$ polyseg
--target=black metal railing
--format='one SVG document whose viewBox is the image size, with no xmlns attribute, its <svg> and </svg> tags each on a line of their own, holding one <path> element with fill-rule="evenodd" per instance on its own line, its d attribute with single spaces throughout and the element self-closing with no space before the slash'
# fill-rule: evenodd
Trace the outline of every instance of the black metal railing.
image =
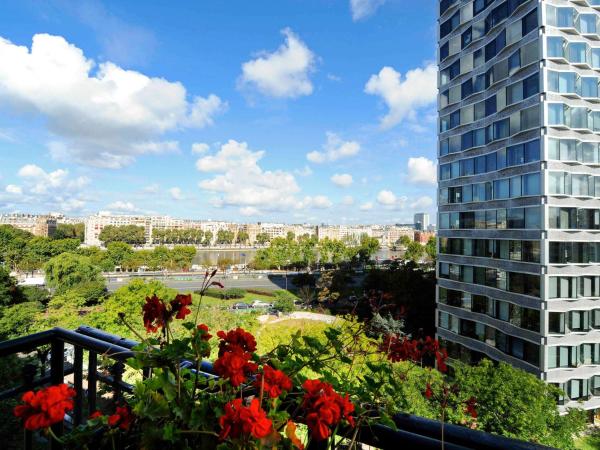
<svg viewBox="0 0 600 450">
<path fill-rule="evenodd" d="M 112 392 L 112 402 L 119 403 L 123 392 L 132 392 L 132 386 L 123 381 L 124 361 L 133 356 L 132 348 L 139 343 L 116 336 L 94 328 L 82 326 L 73 331 L 57 328 L 8 341 L 0 342 L 0 359 L 11 355 L 36 353 L 40 363 L 40 370 L 29 362 L 23 366 L 22 384 L 0 392 L 0 400 L 11 398 L 36 387 L 63 383 L 65 376 L 73 375 L 73 386 L 77 393 L 73 412 L 63 423 L 52 426 L 54 433 L 59 436 L 63 433 L 65 424 L 69 426 L 77 426 L 96 409 L 99 385 L 106 385 Z M 543 450 L 547 447 L 490 434 L 451 424 L 444 424 L 443 429 L 440 422 L 408 414 L 399 414 L 394 417 L 397 430 L 382 425 L 366 426 L 359 431 L 359 442 L 381 449 L 414 448 L 421 450 L 467 450 L 471 449 L 486 450 L 514 449 L 519 450 Z M 111 361 L 107 371 L 98 371 L 98 355 Z M 206 376 L 214 376 L 211 362 L 203 362 L 200 371 Z M 32 448 L 32 434 L 25 431 L 24 448 L 28 450 Z M 54 439 L 48 444 L 52 450 L 62 448 Z M 72 346 L 72 355 L 65 357 L 66 345 Z M 142 376 L 146 377 L 150 375 L 149 369 L 142 369 Z M 87 352 L 87 367 L 84 367 L 84 352 Z M 191 361 L 182 361 L 182 366 L 190 366 Z M 84 389 L 84 375 L 87 381 L 87 389 Z M 49 374 L 47 369 L 49 359 Z"/>
</svg>

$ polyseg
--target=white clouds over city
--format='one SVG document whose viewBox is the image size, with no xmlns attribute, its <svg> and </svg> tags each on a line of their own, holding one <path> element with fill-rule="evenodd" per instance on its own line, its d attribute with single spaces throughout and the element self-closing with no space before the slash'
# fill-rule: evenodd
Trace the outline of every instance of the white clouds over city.
<svg viewBox="0 0 600 450">
<path fill-rule="evenodd" d="M 309 75 L 314 70 L 316 57 L 304 42 L 289 27 L 281 31 L 285 38 L 285 42 L 274 52 L 260 52 L 255 59 L 243 63 L 241 76 L 238 83 L 241 89 L 251 88 L 264 95 L 279 98 L 294 98 L 309 95 L 313 92 L 313 86 Z"/>
<path fill-rule="evenodd" d="M 380 120 L 381 127 L 385 129 L 391 128 L 406 119 L 415 119 L 418 110 L 434 103 L 437 96 L 437 66 L 433 63 L 421 68 L 416 68 L 408 71 L 404 77 L 392 67 L 386 66 L 381 69 L 379 73 L 371 76 L 365 86 L 365 93 L 379 96 L 389 110 Z"/>
<path fill-rule="evenodd" d="M 359 153 L 360 149 L 360 144 L 356 141 L 343 141 L 337 134 L 330 132 L 326 132 L 326 141 L 321 151 L 312 151 L 307 154 L 307 159 L 311 162 L 319 164 L 330 162 L 334 162 L 341 159 L 352 157 Z"/>
<path fill-rule="evenodd" d="M 202 128 L 212 124 L 215 116 L 224 111 L 226 104 L 214 93 L 204 97 L 190 95 L 181 83 L 148 76 L 136 71 L 124 69 L 110 62 L 97 63 L 84 55 L 83 51 L 60 36 L 35 34 L 30 49 L 0 37 L 0 101 L 16 111 L 40 116 L 45 120 L 48 130 L 53 136 L 49 141 L 49 151 L 56 159 L 107 168 L 118 168 L 130 164 L 141 154 L 172 152 L 176 145 L 171 141 L 164 142 L 161 137 L 167 132 L 182 128 Z"/>
<path fill-rule="evenodd" d="M 408 178 L 410 182 L 418 184 L 435 185 L 437 181 L 437 165 L 431 160 L 424 157 L 410 157 L 407 164 L 408 174 Z"/>
<path fill-rule="evenodd" d="M 379 7 L 381 7 L 385 2 L 385 0 L 350 0 L 350 7 L 353 21 L 359 21 L 367 18 L 375 13 Z"/>
</svg>

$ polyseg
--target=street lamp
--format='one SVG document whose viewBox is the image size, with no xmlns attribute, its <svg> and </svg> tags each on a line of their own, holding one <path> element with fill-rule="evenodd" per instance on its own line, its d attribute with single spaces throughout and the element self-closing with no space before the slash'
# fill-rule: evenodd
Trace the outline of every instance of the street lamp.
<svg viewBox="0 0 600 450">
<path fill-rule="evenodd" d="M 285 272 L 285 289 L 287 292 L 288 288 L 287 272 L 287 268 L 289 264 L 291 261 L 289 260 L 286 261 Z"/>
</svg>

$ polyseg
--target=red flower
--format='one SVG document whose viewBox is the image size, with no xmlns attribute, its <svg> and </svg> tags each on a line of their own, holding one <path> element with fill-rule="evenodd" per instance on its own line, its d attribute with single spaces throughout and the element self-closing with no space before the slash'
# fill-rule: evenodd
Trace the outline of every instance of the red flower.
<svg viewBox="0 0 600 450">
<path fill-rule="evenodd" d="M 216 334 L 221 340 L 219 347 L 219 356 L 222 356 L 225 352 L 235 350 L 233 349 L 238 348 L 245 352 L 252 352 L 256 351 L 256 341 L 253 335 L 238 327 L 237 329 L 231 330 L 226 333 L 224 331 L 220 331 Z"/>
<path fill-rule="evenodd" d="M 67 411 L 73 410 L 74 405 L 73 398 L 76 394 L 75 390 L 70 388 L 66 384 L 54 385 L 36 392 L 30 391 L 26 392 L 22 397 L 24 404 L 14 407 L 14 415 L 22 419 L 26 429 L 31 431 L 46 428 L 54 424 L 62 422 Z"/>
<path fill-rule="evenodd" d="M 197 329 L 201 336 L 201 340 L 206 341 L 211 340 L 212 336 L 213 335 L 209 334 L 209 329 L 207 325 L 203 324 L 198 324 Z"/>
<path fill-rule="evenodd" d="M 292 388 L 292 382 L 282 371 L 274 369 L 267 365 L 263 365 L 263 374 L 257 375 L 254 385 L 259 391 L 263 387 L 266 394 L 271 398 L 276 398 L 280 396 L 283 391 L 290 391 Z M 263 384 L 263 376 L 264 378 L 264 387 Z"/>
<path fill-rule="evenodd" d="M 272 421 L 268 419 L 265 411 L 261 408 L 259 400 L 255 398 L 251 401 L 250 406 L 243 406 L 243 400 L 238 398 L 225 405 L 225 412 L 219 419 L 219 424 L 221 428 L 220 439 L 224 440 L 229 437 L 236 439 L 240 437 L 247 437 L 251 436 L 257 439 L 261 439 L 273 433 Z"/>
<path fill-rule="evenodd" d="M 421 364 L 423 357 L 428 356 L 436 359 L 438 369 L 442 372 L 446 372 L 447 368 L 446 363 L 447 357 L 447 353 L 445 349 L 440 348 L 439 341 L 428 336 L 425 340 L 412 340 L 405 336 L 401 337 L 396 335 L 388 335 L 379 348 L 386 353 L 389 360 L 393 362 L 406 361 L 411 361 Z"/>
<path fill-rule="evenodd" d="M 478 412 L 477 414 L 476 406 L 477 402 L 475 397 L 470 397 L 468 401 L 467 399 L 466 406 L 466 412 L 474 419 L 478 417 Z"/>
<path fill-rule="evenodd" d="M 250 353 L 245 352 L 238 348 L 234 351 L 229 351 L 222 354 L 215 362 L 213 366 L 214 372 L 221 377 L 229 379 L 230 383 L 235 387 L 237 387 L 241 384 L 246 381 L 248 375 L 254 372 L 258 369 L 258 366 L 250 361 L 251 357 Z"/>
<path fill-rule="evenodd" d="M 433 394 L 430 383 L 427 383 L 426 387 L 425 396 L 428 400 L 429 399 L 431 398 Z"/>
<path fill-rule="evenodd" d="M 100 411 L 94 411 L 89 417 L 89 419 L 93 420 L 98 418 L 103 417 L 103 413 Z"/>
<path fill-rule="evenodd" d="M 143 320 L 147 333 L 154 332 L 165 326 L 167 314 L 166 307 L 163 301 L 155 295 L 151 297 L 146 297 L 146 302 L 143 306 Z"/>
<path fill-rule="evenodd" d="M 329 384 L 318 380 L 306 380 L 302 386 L 305 391 L 302 406 L 305 411 L 304 422 L 308 427 L 314 440 L 321 441 L 327 439 L 331 434 L 331 429 L 338 425 L 342 418 L 346 419 L 350 426 L 355 426 L 354 419 L 351 414 L 354 410 L 354 405 L 351 403 L 347 394 L 343 397 L 334 391 L 333 387 Z"/>
<path fill-rule="evenodd" d="M 117 407 L 115 413 L 108 418 L 108 425 L 112 427 L 118 426 L 123 430 L 128 430 L 133 422 L 134 417 L 129 408 L 125 406 L 126 407 Z"/>
<path fill-rule="evenodd" d="M 175 298 L 175 299 L 170 302 L 171 308 L 171 315 L 175 314 L 176 319 L 184 319 L 187 315 L 191 313 L 191 311 L 187 306 L 192 305 L 192 298 L 191 294 L 184 295 L 179 293 Z"/>
</svg>

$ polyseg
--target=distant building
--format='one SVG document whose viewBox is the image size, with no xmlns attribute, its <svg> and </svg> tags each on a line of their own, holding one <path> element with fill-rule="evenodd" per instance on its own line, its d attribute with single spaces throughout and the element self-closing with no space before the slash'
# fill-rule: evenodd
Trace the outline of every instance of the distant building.
<svg viewBox="0 0 600 450">
<path fill-rule="evenodd" d="M 14 227 L 31 233 L 36 236 L 45 237 L 53 237 L 57 228 L 57 219 L 50 215 L 18 214 L 2 214 L 0 217 L 0 225 L 10 225 Z"/>
<path fill-rule="evenodd" d="M 418 242 L 422 244 L 427 244 L 427 243 L 431 237 L 435 237 L 435 233 L 431 232 L 414 230 L 414 236 L 413 238 L 415 242 Z"/>
<path fill-rule="evenodd" d="M 417 230 L 423 231 L 427 231 L 429 227 L 429 214 L 425 213 L 418 213 L 414 215 L 414 229 Z"/>
<path fill-rule="evenodd" d="M 153 218 L 145 216 L 123 215 L 109 215 L 99 214 L 97 215 L 89 216 L 85 221 L 85 233 L 84 244 L 88 246 L 102 246 L 99 236 L 105 226 L 126 226 L 131 225 L 143 227 L 146 240 L 147 243 L 151 242 L 152 230 L 151 224 Z"/>
</svg>

